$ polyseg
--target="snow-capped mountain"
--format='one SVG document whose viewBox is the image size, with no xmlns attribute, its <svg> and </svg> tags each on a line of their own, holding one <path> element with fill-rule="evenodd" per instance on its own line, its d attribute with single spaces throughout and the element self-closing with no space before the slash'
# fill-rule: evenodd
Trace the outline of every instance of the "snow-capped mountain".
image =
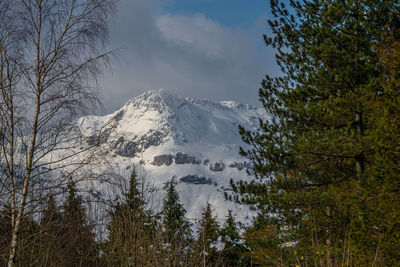
<svg viewBox="0 0 400 267">
<path fill-rule="evenodd" d="M 102 116 L 86 116 L 79 119 L 78 123 L 81 130 L 88 138 L 88 143 L 97 145 L 99 150 L 103 151 L 109 164 L 101 167 L 96 171 L 112 173 L 128 177 L 132 166 L 140 166 L 140 171 L 144 171 L 147 177 L 153 181 L 156 187 L 160 188 L 175 175 L 177 183 L 177 188 L 189 218 L 198 218 L 207 201 L 211 203 L 219 219 L 223 220 L 230 208 L 239 220 L 246 220 L 250 214 L 247 207 L 225 200 L 224 192 L 229 190 L 229 180 L 253 179 L 246 174 L 246 169 L 251 168 L 251 164 L 239 155 L 239 147 L 244 145 L 238 132 L 238 125 L 242 125 L 248 129 L 255 128 L 260 117 L 266 118 L 267 114 L 261 109 L 231 101 L 218 102 L 179 97 L 164 89 L 160 89 L 147 92 L 130 100 L 121 108 L 110 115 Z M 92 183 L 89 190 L 93 196 L 101 196 L 105 194 L 105 188 L 111 186 L 104 183 Z"/>
</svg>

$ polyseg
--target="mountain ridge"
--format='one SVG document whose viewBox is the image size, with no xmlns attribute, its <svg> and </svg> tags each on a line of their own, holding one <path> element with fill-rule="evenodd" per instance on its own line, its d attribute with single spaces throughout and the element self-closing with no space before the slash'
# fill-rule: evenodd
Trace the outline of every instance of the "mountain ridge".
<svg viewBox="0 0 400 267">
<path fill-rule="evenodd" d="M 250 213 L 247 207 L 225 200 L 223 193 L 229 191 L 229 180 L 254 179 L 245 172 L 252 165 L 239 155 L 239 146 L 245 146 L 238 132 L 238 125 L 242 125 L 246 128 L 255 128 L 260 117 L 266 118 L 267 114 L 262 109 L 232 101 L 214 101 L 180 97 L 164 89 L 149 91 L 129 100 L 119 109 L 111 114 L 103 116 L 85 116 L 78 120 L 79 127 L 92 143 L 98 142 L 98 149 L 105 152 L 105 156 L 110 164 L 99 169 L 99 172 L 118 172 L 130 170 L 131 166 L 138 165 L 152 178 L 155 185 L 160 188 L 174 176 L 177 177 L 177 189 L 180 193 L 181 199 L 188 212 L 188 217 L 193 218 L 199 217 L 202 207 L 209 201 L 215 209 L 217 217 L 222 221 L 230 208 L 239 218 L 248 219 Z M 98 183 L 91 183 L 91 191 L 102 194 Z"/>
</svg>

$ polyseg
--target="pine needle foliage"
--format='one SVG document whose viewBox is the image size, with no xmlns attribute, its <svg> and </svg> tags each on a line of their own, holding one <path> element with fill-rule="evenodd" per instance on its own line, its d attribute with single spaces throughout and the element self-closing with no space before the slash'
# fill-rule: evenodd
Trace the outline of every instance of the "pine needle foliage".
<svg viewBox="0 0 400 267">
<path fill-rule="evenodd" d="M 188 261 L 188 247 L 191 241 L 191 231 L 189 222 L 186 217 L 186 210 L 180 202 L 179 195 L 176 189 L 176 184 L 174 176 L 166 185 L 166 194 L 163 203 L 161 214 L 161 223 L 163 247 L 163 251 L 168 264 L 174 266 L 185 265 Z"/>
<path fill-rule="evenodd" d="M 398 248 L 393 242 L 393 236 L 399 235 L 399 194 L 397 150 L 398 136 L 394 129 L 399 127 L 398 115 L 393 113 L 398 110 L 398 61 L 388 59 L 387 53 L 398 54 L 395 43 L 399 28 L 400 3 L 393 0 L 336 0 L 330 1 L 320 0 L 290 1 L 288 6 L 285 1 L 271 0 L 270 4 L 274 18 L 268 21 L 272 35 L 264 37 L 266 44 L 276 49 L 276 60 L 283 73 L 281 77 L 266 76 L 259 93 L 260 100 L 270 115 L 269 120 L 260 120 L 258 130 L 252 133 L 240 126 L 240 132 L 244 141 L 253 148 L 246 150 L 242 149 L 241 153 L 253 162 L 256 182 L 232 184 L 237 200 L 259 209 L 270 225 L 271 232 L 278 231 L 275 237 L 281 239 L 280 247 L 292 244 L 296 246 L 287 249 L 289 264 L 312 264 L 320 266 L 392 266 L 400 263 Z"/>
</svg>

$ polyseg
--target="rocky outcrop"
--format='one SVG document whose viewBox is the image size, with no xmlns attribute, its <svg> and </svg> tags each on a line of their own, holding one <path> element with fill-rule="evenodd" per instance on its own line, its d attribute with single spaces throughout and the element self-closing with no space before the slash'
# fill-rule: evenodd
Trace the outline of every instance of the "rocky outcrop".
<svg viewBox="0 0 400 267">
<path fill-rule="evenodd" d="M 89 145 L 94 146 L 99 146 L 102 144 L 107 142 L 109 138 L 111 131 L 112 130 L 107 129 L 106 130 L 97 134 L 92 135 L 88 137 L 87 142 Z"/>
<path fill-rule="evenodd" d="M 229 165 L 230 168 L 237 168 L 240 172 L 243 169 L 252 169 L 253 167 L 251 163 L 249 162 L 235 162 Z"/>
<path fill-rule="evenodd" d="M 93 197 L 99 200 L 100 198 L 101 200 L 102 194 L 102 193 L 98 191 L 92 190 L 94 189 L 89 189 L 88 193 Z"/>
<path fill-rule="evenodd" d="M 155 130 L 150 130 L 147 134 L 141 137 L 137 142 L 141 151 L 146 149 L 150 147 L 151 146 L 157 146 L 163 143 L 164 142 L 164 138 L 167 136 L 168 132 L 167 130 L 159 130 L 161 131 Z"/>
<path fill-rule="evenodd" d="M 134 157 L 138 153 L 143 151 L 151 146 L 157 146 L 163 143 L 167 133 L 160 131 L 150 131 L 139 139 L 136 137 L 129 141 L 123 136 L 120 136 L 114 143 L 110 145 L 112 150 L 114 150 L 116 155 L 124 157 Z M 93 145 L 97 143 L 98 144 L 104 143 L 109 136 L 105 131 L 102 136 L 101 134 L 99 137 L 93 136 L 90 137 L 88 143 Z"/>
<path fill-rule="evenodd" d="M 210 178 L 202 177 L 200 177 L 196 175 L 188 175 L 181 178 L 180 177 L 180 182 L 182 182 L 192 184 L 212 184 L 212 182 Z"/>
<path fill-rule="evenodd" d="M 161 166 L 165 164 L 166 166 L 170 166 L 173 162 L 174 156 L 170 154 L 164 154 L 166 155 L 161 155 L 155 156 L 153 162 L 150 164 L 157 166 Z"/>
<path fill-rule="evenodd" d="M 209 169 L 214 172 L 220 172 L 224 170 L 225 168 L 225 164 L 221 162 L 215 162 L 213 165 L 211 162 Z"/>
<path fill-rule="evenodd" d="M 134 157 L 136 152 L 140 152 L 137 147 L 137 144 L 138 143 L 130 141 L 132 142 L 122 143 L 120 146 L 115 152 L 117 155 L 125 157 Z"/>
<path fill-rule="evenodd" d="M 125 139 L 122 135 L 121 137 L 119 137 L 117 141 L 114 143 L 113 148 L 114 149 L 119 149 L 120 146 L 123 145 L 124 141 L 125 143 Z"/>
<path fill-rule="evenodd" d="M 184 153 L 183 153 L 180 152 L 175 155 L 175 163 L 178 164 L 200 164 L 201 162 L 202 161 L 197 161 L 195 157 Z"/>
</svg>

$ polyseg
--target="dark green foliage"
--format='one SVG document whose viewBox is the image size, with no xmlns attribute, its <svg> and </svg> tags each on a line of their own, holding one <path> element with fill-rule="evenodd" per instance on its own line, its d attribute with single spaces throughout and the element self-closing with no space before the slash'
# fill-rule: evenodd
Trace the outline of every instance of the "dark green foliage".
<svg viewBox="0 0 400 267">
<path fill-rule="evenodd" d="M 186 236 L 189 228 L 189 224 L 185 216 L 186 214 L 186 210 L 180 202 L 178 193 L 175 188 L 175 178 L 172 178 L 167 185 L 166 195 L 163 202 L 162 212 L 162 225 L 165 236 L 167 242 L 171 244 Z"/>
<path fill-rule="evenodd" d="M 294 265 L 299 262 L 293 257 L 295 248 L 293 246 L 289 246 L 293 237 L 291 235 L 285 228 L 279 226 L 276 218 L 260 214 L 254 219 L 252 226 L 246 229 L 244 236 L 245 243 L 247 251 L 245 255 L 244 261 L 247 265 L 262 266 L 279 266 L 281 265 L 286 266 L 290 264 Z"/>
<path fill-rule="evenodd" d="M 393 210 L 399 203 L 398 162 L 396 154 L 399 135 L 389 130 L 391 123 L 397 129 L 399 124 L 398 116 L 391 113 L 398 110 L 398 100 L 399 85 L 393 81 L 387 86 L 389 76 L 398 82 L 398 77 L 393 77 L 395 66 L 388 66 L 382 59 L 377 48 L 391 31 L 397 35 L 399 27 L 399 3 L 395 1 L 356 0 L 350 1 L 290 1 L 290 7 L 286 8 L 282 1 L 271 0 L 271 8 L 275 19 L 269 21 L 273 36 L 265 36 L 266 43 L 277 49 L 276 58 L 284 76 L 276 78 L 267 76 L 259 92 L 261 102 L 271 116 L 270 120 L 260 121 L 258 132 L 250 132 L 240 127 L 241 138 L 253 148 L 240 153 L 254 162 L 254 173 L 258 179 L 254 182 L 233 184 L 234 190 L 238 193 L 237 200 L 258 207 L 272 225 L 268 226 L 273 236 L 296 242 L 296 247 L 286 249 L 287 262 L 299 262 L 301 258 L 308 263 L 330 266 L 335 264 L 376 265 L 400 265 L 399 251 L 391 238 L 399 234 L 399 212 Z M 385 199 L 384 195 L 389 196 L 390 202 Z"/>
<path fill-rule="evenodd" d="M 198 255 L 201 256 L 202 266 L 216 266 L 220 261 L 220 254 L 217 249 L 218 243 L 222 240 L 218 240 L 219 234 L 219 226 L 214 217 L 212 213 L 211 204 L 207 202 L 207 204 L 203 211 L 201 216 L 199 228 L 197 233 L 198 239 L 195 245 L 196 246 L 195 250 Z"/>
<path fill-rule="evenodd" d="M 11 221 L 9 207 L 5 206 L 0 212 L 0 253 L 1 263 L 4 264 L 6 263 L 8 258 L 7 258 L 9 251 L 9 245 L 11 238 Z"/>
<path fill-rule="evenodd" d="M 65 259 L 65 255 L 63 249 L 64 245 L 63 242 L 65 237 L 62 235 L 67 234 L 63 227 L 64 227 L 63 220 L 63 216 L 52 195 L 48 200 L 40 222 L 41 233 L 39 239 L 42 257 L 41 262 L 43 265 L 52 266 L 62 265 Z"/>
<path fill-rule="evenodd" d="M 235 220 L 230 209 L 224 225 L 220 230 L 220 234 L 222 243 L 224 244 L 224 248 L 222 252 L 223 261 L 225 265 L 230 266 L 240 266 L 244 264 L 244 255 L 247 250 L 246 246 L 243 244 L 243 240 L 240 236 L 238 230 L 238 224 Z"/>
<path fill-rule="evenodd" d="M 72 181 L 68 185 L 68 192 L 67 199 L 63 206 L 64 210 L 62 213 L 52 196 L 49 197 L 42 213 L 40 220 L 35 220 L 30 216 L 25 216 L 21 223 L 20 235 L 18 240 L 19 244 L 16 255 L 16 266 L 102 266 L 99 260 L 99 254 L 92 229 L 86 218 L 86 214 L 82 204 L 81 198 L 76 195 L 76 189 Z M 2 260 L 6 261 L 9 248 L 11 225 L 10 215 L 6 212 L 0 214 L 0 229 L 1 239 L 0 248 Z"/>
<path fill-rule="evenodd" d="M 129 183 L 129 190 L 125 196 L 124 202 L 115 205 L 110 212 L 110 222 L 107 226 L 109 233 L 107 241 L 103 245 L 107 264 L 114 266 L 141 266 L 151 264 L 153 249 L 154 247 L 157 223 L 152 213 L 145 209 L 146 203 L 143 188 L 143 181 L 140 181 L 135 170 L 132 171 Z"/>
<path fill-rule="evenodd" d="M 98 265 L 97 261 L 98 253 L 94 235 L 92 227 L 86 217 L 85 209 L 84 209 L 81 197 L 77 195 L 75 183 L 71 180 L 68 184 L 68 193 L 66 201 L 63 206 L 62 221 L 62 225 L 60 228 L 60 243 L 63 259 L 63 263 L 67 266 L 96 266 Z"/>
<path fill-rule="evenodd" d="M 167 184 L 166 194 L 163 203 L 161 214 L 161 226 L 163 235 L 162 239 L 164 243 L 164 252 L 170 264 L 175 265 L 186 261 L 186 256 L 187 248 L 191 240 L 191 235 L 190 226 L 186 216 L 186 210 L 180 202 L 178 193 L 175 187 L 175 178 L 172 178 Z"/>
<path fill-rule="evenodd" d="M 125 196 L 126 198 L 126 202 L 125 204 L 129 210 L 133 212 L 133 211 L 139 216 L 143 216 L 145 206 L 144 193 L 141 189 L 142 184 L 140 183 L 139 178 L 137 174 L 135 169 L 134 169 L 131 175 L 129 183 L 129 191 L 127 195 Z"/>
</svg>

